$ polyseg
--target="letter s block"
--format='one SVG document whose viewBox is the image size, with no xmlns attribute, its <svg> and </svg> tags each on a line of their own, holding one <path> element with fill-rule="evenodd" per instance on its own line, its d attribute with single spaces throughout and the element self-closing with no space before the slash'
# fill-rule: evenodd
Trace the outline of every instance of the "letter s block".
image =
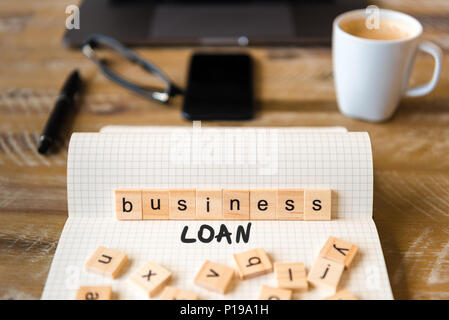
<svg viewBox="0 0 449 320">
<path fill-rule="evenodd" d="M 142 198 L 140 190 L 115 190 L 116 214 L 117 220 L 142 220 Z"/>
</svg>

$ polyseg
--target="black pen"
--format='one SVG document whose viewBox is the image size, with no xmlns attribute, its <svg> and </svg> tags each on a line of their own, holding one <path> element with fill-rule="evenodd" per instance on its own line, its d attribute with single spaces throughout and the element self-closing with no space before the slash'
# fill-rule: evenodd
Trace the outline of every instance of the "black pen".
<svg viewBox="0 0 449 320">
<path fill-rule="evenodd" d="M 82 84 L 82 80 L 77 69 L 70 74 L 70 75 L 64 84 L 44 129 L 39 140 L 38 153 L 45 154 L 49 150 L 58 136 L 67 116 L 70 112 L 74 105 L 74 96 L 81 90 Z"/>
</svg>

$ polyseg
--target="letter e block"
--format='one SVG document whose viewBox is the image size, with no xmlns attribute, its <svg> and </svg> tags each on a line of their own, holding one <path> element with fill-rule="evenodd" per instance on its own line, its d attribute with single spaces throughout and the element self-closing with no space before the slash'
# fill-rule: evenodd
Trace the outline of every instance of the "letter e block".
<svg viewBox="0 0 449 320">
<path fill-rule="evenodd" d="M 329 289 L 335 292 L 341 277 L 344 270 L 344 265 L 337 262 L 320 257 L 318 257 L 309 273 L 308 277 L 308 281 L 317 287 Z"/>
<path fill-rule="evenodd" d="M 250 220 L 276 220 L 277 218 L 276 214 L 277 198 L 277 190 L 250 190 Z"/>
<path fill-rule="evenodd" d="M 142 220 L 142 196 L 140 190 L 115 190 L 116 214 L 117 220 Z"/>
<path fill-rule="evenodd" d="M 331 190 L 305 190 L 304 203 L 304 220 L 331 220 Z"/>
<path fill-rule="evenodd" d="M 222 294 L 226 293 L 231 283 L 234 276 L 234 269 L 230 267 L 220 264 L 212 262 L 206 260 L 197 274 L 194 280 L 195 284 L 209 290 Z"/>
<path fill-rule="evenodd" d="M 113 249 L 107 248 L 100 246 L 95 251 L 93 254 L 85 264 L 86 270 L 98 273 L 110 277 L 114 279 L 117 278 L 121 270 L 128 260 L 127 255 L 120 251 Z"/>
<path fill-rule="evenodd" d="M 169 190 L 142 190 L 142 206 L 143 220 L 169 220 Z"/>
<path fill-rule="evenodd" d="M 262 288 L 259 296 L 259 300 L 291 300 L 292 298 L 292 291 L 287 289 L 275 288 L 266 286 L 262 286 Z"/>
<path fill-rule="evenodd" d="M 167 283 L 171 277 L 171 272 L 162 266 L 156 263 L 152 262 L 148 262 L 131 275 L 130 280 L 132 283 L 144 291 L 148 296 L 150 298 L 154 297 Z"/>
<path fill-rule="evenodd" d="M 320 252 L 320 256 L 339 263 L 344 264 L 348 269 L 352 262 L 358 250 L 358 246 L 340 239 L 330 236 L 323 247 Z"/>
<path fill-rule="evenodd" d="M 308 290 L 308 285 L 305 267 L 304 263 L 281 263 L 277 262 L 273 264 L 279 288 L 291 289 L 296 290 Z"/>
<path fill-rule="evenodd" d="M 233 256 L 238 268 L 240 277 L 243 280 L 248 279 L 269 273 L 273 271 L 273 266 L 268 256 L 262 248 L 257 248 L 241 253 L 232 255 Z"/>
<path fill-rule="evenodd" d="M 223 218 L 226 220 L 249 220 L 249 205 L 250 207 L 249 198 L 249 190 L 223 190 Z"/>
</svg>

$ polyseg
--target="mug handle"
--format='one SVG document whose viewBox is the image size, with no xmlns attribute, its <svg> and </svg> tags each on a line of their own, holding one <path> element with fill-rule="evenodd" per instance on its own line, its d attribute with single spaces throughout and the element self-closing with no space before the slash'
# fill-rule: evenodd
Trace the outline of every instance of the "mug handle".
<svg viewBox="0 0 449 320">
<path fill-rule="evenodd" d="M 423 51 L 433 56 L 435 63 L 433 75 L 431 79 L 428 83 L 414 87 L 409 89 L 405 92 L 405 96 L 410 97 L 417 97 L 425 95 L 431 92 L 435 87 L 438 81 L 441 69 L 441 62 L 443 58 L 442 50 L 435 44 L 431 42 L 427 41 L 422 41 L 419 45 L 418 49 Z"/>
</svg>

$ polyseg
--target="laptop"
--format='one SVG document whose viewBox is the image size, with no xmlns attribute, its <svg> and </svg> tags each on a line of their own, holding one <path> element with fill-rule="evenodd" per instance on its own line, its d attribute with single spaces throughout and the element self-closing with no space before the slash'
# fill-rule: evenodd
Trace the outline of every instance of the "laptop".
<svg viewBox="0 0 449 320">
<path fill-rule="evenodd" d="M 84 0 L 80 6 L 80 28 L 67 30 L 63 40 L 66 45 L 72 47 L 79 47 L 87 36 L 92 33 L 101 33 L 115 38 L 126 45 L 151 46 L 228 46 L 313 45 L 330 44 L 333 20 L 338 14 L 350 10 L 363 8 L 365 4 L 363 0 L 294 0 L 286 1 L 266 0 L 262 1 L 210 0 Z"/>
</svg>

